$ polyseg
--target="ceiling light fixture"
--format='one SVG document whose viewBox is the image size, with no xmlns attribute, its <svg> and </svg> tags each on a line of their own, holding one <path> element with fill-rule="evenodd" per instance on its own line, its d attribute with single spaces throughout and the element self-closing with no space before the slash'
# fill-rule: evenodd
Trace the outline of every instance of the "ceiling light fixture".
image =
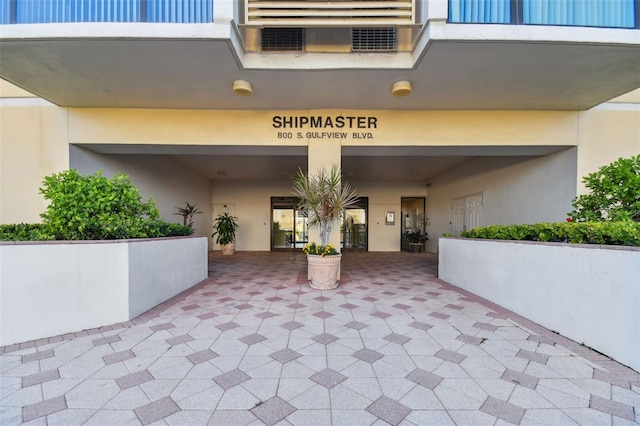
<svg viewBox="0 0 640 426">
<path fill-rule="evenodd" d="M 249 96 L 251 95 L 253 90 L 252 85 L 250 82 L 243 80 L 235 80 L 233 83 L 232 87 L 233 89 L 233 93 L 240 96 Z"/>
<path fill-rule="evenodd" d="M 393 84 L 392 89 L 392 95 L 396 97 L 401 97 L 408 96 L 412 91 L 412 85 L 410 81 L 402 80 L 404 81 L 398 81 Z"/>
</svg>

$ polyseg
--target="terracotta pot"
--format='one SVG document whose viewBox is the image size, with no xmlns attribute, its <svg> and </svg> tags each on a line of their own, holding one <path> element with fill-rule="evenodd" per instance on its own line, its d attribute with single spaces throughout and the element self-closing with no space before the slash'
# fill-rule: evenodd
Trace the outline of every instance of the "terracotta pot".
<svg viewBox="0 0 640 426">
<path fill-rule="evenodd" d="M 311 288 L 324 290 L 325 289 L 335 289 L 338 285 L 338 275 L 340 270 L 341 258 L 341 254 L 331 256 L 307 255 L 310 284 Z"/>
<path fill-rule="evenodd" d="M 225 255 L 230 255 L 234 254 L 235 250 L 235 242 L 231 242 L 231 243 L 225 245 L 221 245 L 222 254 Z"/>
</svg>

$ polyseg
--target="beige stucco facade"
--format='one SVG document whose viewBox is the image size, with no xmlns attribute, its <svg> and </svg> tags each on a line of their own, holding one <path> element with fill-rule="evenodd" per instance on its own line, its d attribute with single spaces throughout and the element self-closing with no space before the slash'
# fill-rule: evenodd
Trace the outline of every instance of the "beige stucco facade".
<svg viewBox="0 0 640 426">
<path fill-rule="evenodd" d="M 452 201 L 481 193 L 483 225 L 563 220 L 571 207 L 571 199 L 585 190 L 580 183 L 581 177 L 620 157 L 635 155 L 640 152 L 640 89 L 587 111 L 433 111 L 347 110 L 244 111 L 60 108 L 5 82 L 0 82 L 0 223 L 37 222 L 46 204 L 37 190 L 45 176 L 72 167 L 89 174 L 102 169 L 107 175 L 125 171 L 145 196 L 153 195 L 164 219 L 179 222 L 174 209 L 186 201 L 197 204 L 204 213 L 196 217 L 196 233 L 209 236 L 216 209 L 225 208 L 240 218 L 237 250 L 271 250 L 271 197 L 291 197 L 290 180 L 286 173 L 267 179 L 253 179 L 253 169 L 267 166 L 271 157 L 290 156 L 305 157 L 304 166 L 310 171 L 342 163 L 349 154 L 361 159 L 377 157 L 380 173 L 373 172 L 366 181 L 354 176 L 344 176 L 368 202 L 368 251 L 400 251 L 400 222 L 390 225 L 384 221 L 386 212 L 401 212 L 401 197 L 426 197 L 426 229 L 429 234 L 428 251 L 436 251 L 437 237 L 452 230 Z M 424 160 L 425 170 L 441 160 L 452 164 L 427 180 L 386 178 L 386 170 L 406 161 Z M 193 165 L 225 155 L 237 156 L 242 148 L 249 156 L 231 176 Z M 317 240 L 317 231 L 311 231 L 310 239 Z"/>
</svg>

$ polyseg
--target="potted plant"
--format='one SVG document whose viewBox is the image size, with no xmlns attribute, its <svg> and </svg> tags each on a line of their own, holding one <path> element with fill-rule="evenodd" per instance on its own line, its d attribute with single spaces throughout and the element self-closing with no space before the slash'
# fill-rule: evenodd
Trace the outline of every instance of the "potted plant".
<svg viewBox="0 0 640 426">
<path fill-rule="evenodd" d="M 216 238 L 215 242 L 221 246 L 223 256 L 224 255 L 230 255 L 234 253 L 235 249 L 235 238 L 236 232 L 239 227 L 237 223 L 238 218 L 226 212 L 217 217 L 214 222 L 214 228 L 215 232 L 211 236 Z"/>
<path fill-rule="evenodd" d="M 309 175 L 300 170 L 293 180 L 293 192 L 299 199 L 298 206 L 307 212 L 309 227 L 320 227 L 320 245 L 313 243 L 306 245 L 303 250 L 307 255 L 310 284 L 311 288 L 322 289 L 332 289 L 338 286 L 338 274 L 340 269 L 341 255 L 334 246 L 329 243 L 332 228 L 347 207 L 354 205 L 358 199 L 356 191 L 351 188 L 349 184 L 342 182 L 342 177 L 339 167 L 334 164 L 328 173 L 324 168 L 314 175 Z"/>
<path fill-rule="evenodd" d="M 424 243 L 428 240 L 427 234 L 425 232 L 424 234 L 419 230 L 412 232 L 407 231 L 405 235 L 406 240 L 409 244 L 409 246 L 412 252 L 422 252 L 424 247 Z"/>
<path fill-rule="evenodd" d="M 186 202 L 184 207 L 174 207 L 178 211 L 173 214 L 179 215 L 183 217 L 183 225 L 187 226 L 193 230 L 193 215 L 202 213 L 195 204 L 191 205 L 190 203 Z"/>
</svg>

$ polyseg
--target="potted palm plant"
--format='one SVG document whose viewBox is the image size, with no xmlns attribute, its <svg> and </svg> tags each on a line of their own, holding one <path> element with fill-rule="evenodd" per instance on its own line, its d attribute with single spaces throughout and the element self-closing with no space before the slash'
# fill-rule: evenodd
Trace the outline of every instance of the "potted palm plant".
<svg viewBox="0 0 640 426">
<path fill-rule="evenodd" d="M 313 175 L 307 175 L 300 169 L 293 180 L 293 192 L 299 199 L 299 207 L 307 212 L 309 227 L 320 227 L 320 246 L 313 242 L 305 246 L 303 250 L 307 255 L 310 284 L 311 288 L 322 289 L 332 289 L 337 287 L 341 260 L 341 255 L 335 247 L 329 243 L 333 225 L 337 222 L 346 208 L 355 204 L 358 199 L 356 191 L 347 183 L 342 183 L 342 177 L 339 167 L 334 164 L 328 173 L 324 168 Z"/>
<path fill-rule="evenodd" d="M 226 212 L 219 215 L 214 221 L 214 228 L 215 232 L 211 236 L 216 238 L 215 242 L 221 246 L 223 256 L 224 255 L 230 255 L 234 253 L 235 249 L 235 240 L 236 232 L 239 227 L 237 223 L 238 218 Z"/>
<path fill-rule="evenodd" d="M 179 215 L 183 217 L 183 225 L 187 226 L 193 230 L 193 217 L 197 214 L 203 213 L 197 208 L 196 204 L 191 205 L 188 201 L 186 204 L 184 207 L 175 207 L 176 210 L 175 215 Z"/>
</svg>

